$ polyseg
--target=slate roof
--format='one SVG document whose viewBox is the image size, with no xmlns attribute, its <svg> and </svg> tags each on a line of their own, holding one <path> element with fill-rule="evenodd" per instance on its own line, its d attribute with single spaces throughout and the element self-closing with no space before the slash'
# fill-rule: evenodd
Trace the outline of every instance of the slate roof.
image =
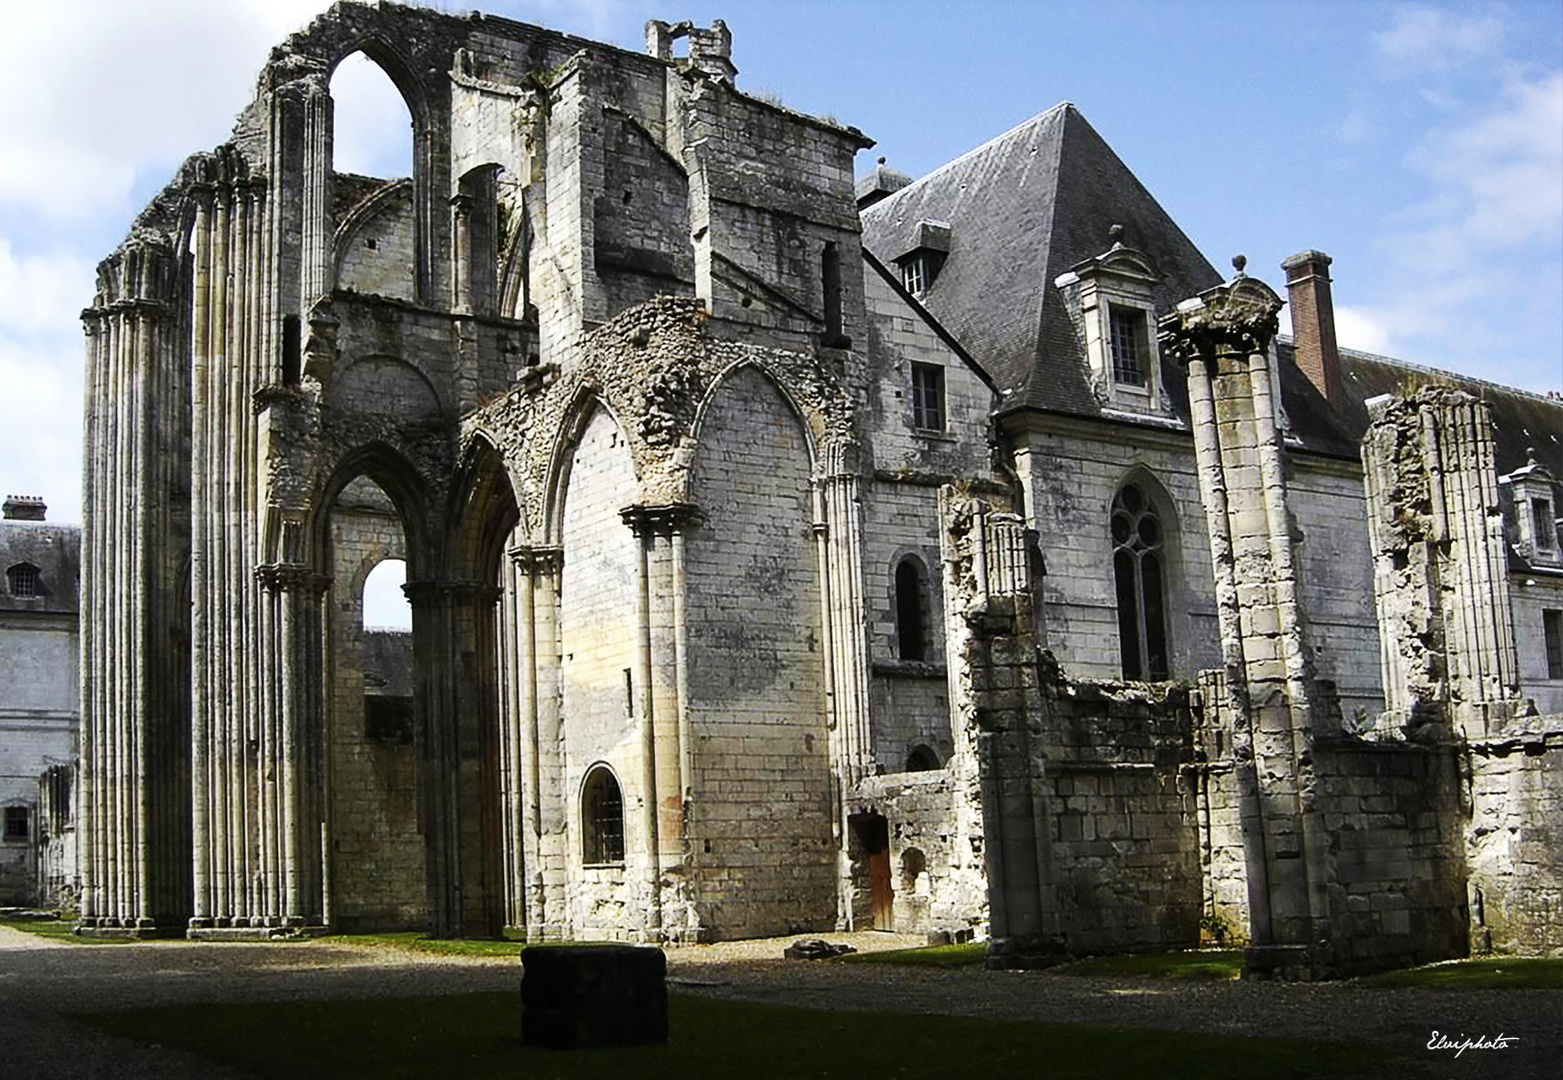
<svg viewBox="0 0 1563 1080">
<path fill-rule="evenodd" d="M 951 252 L 922 301 L 1009 393 L 1000 409 L 1022 406 L 1093 415 L 1100 411 L 1089 385 L 1089 363 L 1054 279 L 1076 264 L 1110 248 L 1109 226 L 1122 223 L 1125 243 L 1151 256 L 1164 278 L 1155 294 L 1158 307 L 1166 308 L 1223 280 L 1075 107 L 1065 101 L 862 210 L 864 247 L 889 264 L 912 249 L 921 220 L 944 221 L 951 225 Z M 1175 398 L 1181 394 L 1182 380 L 1168 369 L 1163 380 Z"/>
<path fill-rule="evenodd" d="M 1072 104 L 1065 101 L 861 210 L 864 248 L 888 265 L 915 248 L 920 221 L 944 221 L 951 225 L 950 250 L 942 270 L 920 300 L 1006 393 L 997 410 L 1032 409 L 1098 416 L 1102 409 L 1090 389 L 1088 361 L 1055 279 L 1075 265 L 1110 248 L 1110 225 L 1125 225 L 1124 243 L 1150 256 L 1164 278 L 1153 295 L 1161 313 L 1223 279 Z M 1348 401 L 1341 411 L 1330 407 L 1295 363 L 1290 338 L 1278 341 L 1283 401 L 1293 433 L 1307 450 L 1355 460 L 1368 417 L 1363 401 L 1383 393 L 1406 394 L 1430 383 L 1457 386 L 1490 403 L 1497 433 L 1497 466 L 1501 475 L 1523 466 L 1528 445 L 1557 478 L 1563 478 L 1563 402 L 1367 353 L 1340 349 Z M 1187 420 L 1186 384 L 1182 371 L 1163 358 L 1162 384 L 1176 411 Z"/>
<path fill-rule="evenodd" d="M 80 556 L 80 528 L 43 522 L 8 519 L 0 522 L 0 612 L 14 611 L 56 614 L 77 612 L 79 600 Z M 5 574 L 8 569 L 18 564 L 29 564 L 40 570 L 39 592 L 35 599 L 18 599 L 11 596 Z"/>
</svg>

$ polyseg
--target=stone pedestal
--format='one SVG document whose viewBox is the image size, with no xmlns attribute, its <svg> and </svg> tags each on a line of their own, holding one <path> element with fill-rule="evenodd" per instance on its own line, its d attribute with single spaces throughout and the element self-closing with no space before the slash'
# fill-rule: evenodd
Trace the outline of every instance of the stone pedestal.
<svg viewBox="0 0 1563 1080">
<path fill-rule="evenodd" d="M 556 1049 L 638 1045 L 667 1042 L 666 958 L 659 948 L 607 945 L 578 947 L 529 946 L 522 953 L 523 1044 Z"/>
</svg>

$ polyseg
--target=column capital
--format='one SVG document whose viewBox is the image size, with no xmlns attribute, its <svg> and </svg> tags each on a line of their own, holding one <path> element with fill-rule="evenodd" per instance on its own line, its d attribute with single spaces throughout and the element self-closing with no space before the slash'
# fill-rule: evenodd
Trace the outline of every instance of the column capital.
<svg viewBox="0 0 1563 1080">
<path fill-rule="evenodd" d="M 1178 304 L 1174 311 L 1158 320 L 1159 340 L 1162 350 L 1185 368 L 1195 359 L 1212 360 L 1223 357 L 1242 357 L 1266 353 L 1278 330 L 1278 314 L 1284 303 L 1263 281 L 1249 277 L 1240 270 L 1232 280 L 1216 286 Z"/>
<path fill-rule="evenodd" d="M 332 578 L 315 572 L 306 565 L 293 563 L 275 563 L 256 566 L 254 573 L 255 578 L 262 587 L 271 592 L 304 592 L 317 596 L 322 595 L 332 585 Z"/>
<path fill-rule="evenodd" d="M 620 516 L 637 537 L 668 535 L 697 528 L 704 521 L 704 515 L 695 505 L 686 503 L 669 503 L 652 505 L 638 504 L 621 509 Z"/>
<path fill-rule="evenodd" d="M 414 607 L 428 606 L 442 602 L 463 602 L 496 603 L 503 592 L 496 586 L 473 580 L 457 580 L 453 581 L 424 581 L 408 582 L 402 586 L 404 593 Z"/>
<path fill-rule="evenodd" d="M 506 553 L 517 568 L 523 571 L 546 573 L 557 573 L 563 566 L 563 548 L 551 546 L 539 546 L 517 545 L 508 548 Z"/>
</svg>

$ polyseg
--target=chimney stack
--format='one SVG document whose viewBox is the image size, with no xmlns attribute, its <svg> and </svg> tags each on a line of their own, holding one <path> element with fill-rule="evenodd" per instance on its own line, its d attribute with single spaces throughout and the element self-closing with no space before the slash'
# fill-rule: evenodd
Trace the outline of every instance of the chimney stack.
<svg viewBox="0 0 1563 1080">
<path fill-rule="evenodd" d="M 5 520 L 38 521 L 46 521 L 46 504 L 42 498 L 34 496 L 14 496 L 7 496 L 0 510 Z"/>
<path fill-rule="evenodd" d="M 1317 250 L 1307 250 L 1285 259 L 1281 265 L 1286 274 L 1292 322 L 1296 363 L 1330 405 L 1338 410 L 1345 407 L 1345 389 L 1337 344 L 1328 268 L 1333 260 L 1327 255 Z"/>
</svg>

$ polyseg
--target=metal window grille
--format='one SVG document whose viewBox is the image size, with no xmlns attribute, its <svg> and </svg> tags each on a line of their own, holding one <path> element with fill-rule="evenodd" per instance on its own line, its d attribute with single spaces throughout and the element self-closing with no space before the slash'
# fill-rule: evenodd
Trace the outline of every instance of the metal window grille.
<svg viewBox="0 0 1563 1080">
<path fill-rule="evenodd" d="M 589 774 L 583 794 L 584 860 L 587 865 L 619 863 L 624 861 L 623 801 L 617 781 L 608 769 L 598 766 Z"/>
<path fill-rule="evenodd" d="M 39 593 L 40 578 L 38 568 L 27 564 L 22 564 L 9 569 L 9 588 L 13 597 L 20 599 L 32 599 L 37 597 Z"/>
</svg>

